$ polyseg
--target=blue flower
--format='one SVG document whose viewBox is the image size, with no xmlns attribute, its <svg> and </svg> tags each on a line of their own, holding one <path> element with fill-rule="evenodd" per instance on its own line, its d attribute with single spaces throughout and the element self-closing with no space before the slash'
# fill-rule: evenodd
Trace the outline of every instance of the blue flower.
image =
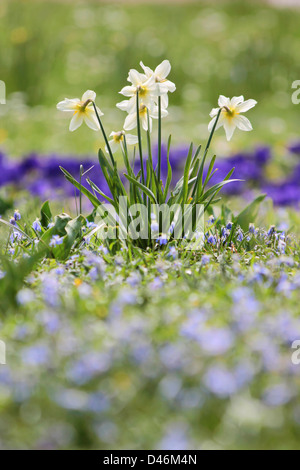
<svg viewBox="0 0 300 470">
<path fill-rule="evenodd" d="M 21 219 L 21 215 L 19 211 L 20 210 L 15 210 L 14 214 L 14 218 L 16 222 L 17 221 Z"/>
<path fill-rule="evenodd" d="M 165 234 L 163 234 L 159 236 L 156 240 L 157 244 L 158 242 L 160 246 L 165 245 L 168 243 L 168 240 Z"/>
<path fill-rule="evenodd" d="M 208 244 L 215 245 L 217 241 L 215 236 L 211 235 L 209 237 L 208 235 L 207 242 Z"/>
<path fill-rule="evenodd" d="M 59 237 L 58 235 L 54 235 L 54 237 L 53 235 L 49 243 L 50 248 L 51 247 L 54 247 L 58 245 L 61 245 L 63 242 L 63 237 Z"/>
<path fill-rule="evenodd" d="M 35 230 L 37 232 L 41 232 L 42 229 L 41 224 L 39 220 L 40 219 L 36 219 L 33 223 L 32 226 L 33 230 Z"/>
</svg>

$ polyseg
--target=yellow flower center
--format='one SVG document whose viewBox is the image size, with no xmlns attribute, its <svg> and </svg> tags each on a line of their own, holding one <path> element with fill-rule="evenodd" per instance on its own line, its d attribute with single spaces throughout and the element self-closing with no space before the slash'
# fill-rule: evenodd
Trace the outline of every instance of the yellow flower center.
<svg viewBox="0 0 300 470">
<path fill-rule="evenodd" d="M 76 106 L 77 110 L 76 108 L 75 114 L 77 112 L 81 113 L 85 113 L 87 110 L 88 105 L 91 103 L 91 100 L 89 99 L 84 102 L 83 101 L 79 102 Z"/>
<path fill-rule="evenodd" d="M 147 107 L 143 104 L 141 104 L 139 110 L 139 114 L 142 115 L 147 113 Z"/>
<path fill-rule="evenodd" d="M 123 132 L 119 132 L 113 135 L 113 139 L 116 143 L 120 143 L 120 141 L 122 141 L 124 137 L 124 136 Z"/>
<path fill-rule="evenodd" d="M 228 108 L 226 105 L 223 110 L 225 114 L 228 119 L 231 119 L 236 115 L 240 113 L 237 113 L 235 108 Z"/>
<path fill-rule="evenodd" d="M 145 97 L 148 93 L 149 89 L 148 91 L 147 87 L 140 86 L 138 87 L 137 88 L 138 93 L 139 91 L 139 96 L 141 97 Z"/>
</svg>

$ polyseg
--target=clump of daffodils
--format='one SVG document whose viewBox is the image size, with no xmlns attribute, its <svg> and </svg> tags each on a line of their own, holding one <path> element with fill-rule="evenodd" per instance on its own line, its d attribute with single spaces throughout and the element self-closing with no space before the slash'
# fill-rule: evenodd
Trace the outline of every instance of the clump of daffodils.
<svg viewBox="0 0 300 470">
<path fill-rule="evenodd" d="M 168 78 L 171 71 L 171 66 L 169 60 L 165 60 L 153 70 L 140 61 L 141 71 L 130 69 L 127 80 L 129 85 L 124 86 L 119 93 L 126 98 L 115 106 L 127 113 L 122 130 L 111 132 L 108 138 L 101 119 L 103 114 L 96 104 L 96 92 L 89 90 L 80 98 L 62 100 L 57 106 L 59 110 L 73 114 L 70 124 L 70 130 L 74 132 L 84 121 L 92 130 L 101 130 L 105 143 L 105 149 L 110 158 L 110 162 L 101 149 L 99 151 L 99 161 L 111 195 L 107 195 L 91 181 L 87 179 L 94 192 L 85 189 L 84 193 L 90 200 L 96 209 L 101 208 L 102 202 L 96 197 L 96 193 L 110 202 L 117 211 L 120 224 L 132 220 L 132 215 L 130 211 L 123 214 L 119 204 L 120 195 L 133 204 L 143 203 L 146 207 L 149 220 L 143 222 L 151 229 L 152 204 L 183 207 L 188 206 L 189 217 L 192 222 L 192 234 L 198 233 L 199 221 L 194 216 L 198 205 L 204 206 L 204 212 L 212 204 L 219 200 L 217 196 L 223 186 L 236 180 L 230 179 L 234 168 L 218 183 L 210 187 L 209 182 L 214 172 L 215 156 L 211 158 L 206 176 L 203 172 L 214 132 L 220 127 L 224 127 L 227 139 L 231 139 L 236 128 L 246 131 L 252 130 L 252 124 L 243 114 L 258 104 L 254 99 L 244 100 L 243 96 L 228 98 L 222 95 L 218 98 L 218 107 L 213 109 L 210 114 L 212 119 L 209 124 L 210 136 L 202 154 L 200 145 L 194 150 L 192 143 L 185 162 L 183 175 L 176 184 L 172 184 L 172 170 L 169 159 L 170 139 L 168 145 L 168 175 L 165 183 L 161 180 L 162 154 L 162 119 L 168 115 L 169 94 L 176 90 L 175 84 Z M 178 232 L 177 227 L 182 221 L 181 215 L 175 214 L 171 222 L 172 230 L 167 230 L 168 234 L 166 237 L 160 218 L 159 220 L 155 238 L 141 239 L 135 243 L 144 248 L 164 245 Z M 125 187 L 118 171 L 114 154 L 120 149 L 126 169 L 124 175 L 128 181 L 129 188 Z M 157 120 L 157 136 L 158 146 L 157 163 L 152 161 L 151 133 L 153 129 L 153 120 Z M 135 175 L 134 166 L 135 149 L 131 160 L 129 153 L 129 147 L 137 145 L 140 162 L 140 171 Z M 62 169 L 67 179 L 82 193 L 81 177 L 85 174 L 81 172 L 80 182 L 76 181 L 66 170 Z M 144 129 L 147 139 L 147 158 L 144 154 L 142 133 Z M 132 129 L 137 129 L 136 135 L 129 133 Z M 108 222 L 114 227 L 115 222 Z"/>
</svg>

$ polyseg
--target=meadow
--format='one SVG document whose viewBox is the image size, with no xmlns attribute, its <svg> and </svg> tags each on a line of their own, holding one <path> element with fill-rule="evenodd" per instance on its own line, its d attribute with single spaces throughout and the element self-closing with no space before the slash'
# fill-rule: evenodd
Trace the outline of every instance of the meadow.
<svg viewBox="0 0 300 470">
<path fill-rule="evenodd" d="M 165 450 L 266 449 L 299 449 L 300 427 L 300 329 L 299 306 L 300 270 L 299 212 L 300 190 L 300 150 L 299 119 L 300 105 L 292 104 L 292 83 L 300 77 L 300 67 L 296 60 L 300 42 L 300 9 L 277 9 L 262 2 L 187 2 L 183 4 L 122 4 L 95 2 L 55 2 L 2 0 L 0 7 L 0 39 L 6 54 L 0 54 L 0 79 L 6 83 L 6 104 L 0 106 L 0 449 L 161 449 Z M 191 216 L 199 203 L 205 212 L 201 221 L 192 219 L 192 233 L 183 231 L 176 213 L 165 231 L 152 203 L 176 204 Z M 131 211 L 121 209 L 120 195 L 130 203 L 146 206 L 147 238 L 128 236 L 124 241 L 120 235 L 124 221 L 135 222 Z M 98 222 L 107 201 L 118 213 L 115 219 L 105 213 L 105 224 Z M 72 117 L 73 126 L 83 124 L 72 133 L 68 129 Z M 155 71 L 141 70 L 140 60 Z M 229 136 L 233 118 L 238 128 Z M 114 105 L 121 101 L 126 114 Z M 246 112 L 254 128 L 250 131 Z M 168 92 L 169 106 L 164 104 Z"/>
</svg>

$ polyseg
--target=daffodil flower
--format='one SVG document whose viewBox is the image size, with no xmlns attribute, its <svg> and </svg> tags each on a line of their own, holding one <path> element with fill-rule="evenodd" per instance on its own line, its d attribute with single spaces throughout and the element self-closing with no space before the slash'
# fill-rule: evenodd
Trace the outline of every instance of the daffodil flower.
<svg viewBox="0 0 300 470">
<path fill-rule="evenodd" d="M 141 123 L 144 130 L 148 131 L 148 119 L 147 110 L 149 110 L 149 124 L 150 128 L 149 131 L 152 132 L 152 118 L 158 119 L 158 107 L 152 104 L 149 109 L 145 104 L 141 103 L 139 106 L 139 114 Z M 134 129 L 137 125 L 137 113 L 135 109 L 130 102 L 126 100 L 116 105 L 121 109 L 129 113 L 125 120 L 124 125 L 124 130 L 130 130 Z M 168 115 L 168 111 L 162 108 L 161 113 L 162 118 Z"/>
<path fill-rule="evenodd" d="M 231 99 L 224 96 L 220 95 L 218 102 L 219 108 L 214 108 L 211 112 L 209 116 L 213 118 L 210 122 L 208 127 L 209 131 L 211 131 L 215 123 L 218 114 L 220 109 L 222 109 L 216 128 L 217 129 L 223 126 L 225 131 L 228 142 L 231 139 L 236 128 L 245 131 L 250 131 L 253 129 L 251 123 L 246 117 L 241 114 L 249 110 L 254 107 L 258 102 L 252 99 L 244 101 L 244 96 L 234 97 Z"/>
<path fill-rule="evenodd" d="M 109 143 L 112 153 L 115 153 L 120 147 L 121 143 L 125 142 L 124 141 L 124 135 L 126 138 L 126 144 L 129 145 L 134 145 L 138 143 L 138 137 L 130 134 L 125 133 L 125 131 L 114 132 L 114 130 L 109 136 L 113 138 L 109 141 Z M 108 150 L 106 146 L 106 151 L 108 154 Z"/>
<path fill-rule="evenodd" d="M 57 104 L 57 109 L 61 111 L 68 112 L 72 112 L 73 116 L 70 123 L 69 130 L 73 131 L 80 127 L 83 122 L 84 122 L 92 129 L 96 131 L 100 129 L 100 126 L 98 122 L 94 108 L 92 103 L 95 102 L 96 96 L 95 92 L 91 90 L 88 90 L 83 94 L 81 99 L 77 98 L 73 99 L 64 98 L 66 99 Z M 102 116 L 103 114 L 99 108 L 97 107 L 98 116 Z"/>
<path fill-rule="evenodd" d="M 129 70 L 128 80 L 133 85 L 124 87 L 119 93 L 125 96 L 130 98 L 130 105 L 134 106 L 136 102 L 136 96 L 138 91 L 139 97 L 139 102 L 149 107 L 153 104 L 157 97 L 168 92 L 166 87 L 160 87 L 153 74 L 151 76 L 141 73 L 134 69 Z"/>
<path fill-rule="evenodd" d="M 168 60 L 164 60 L 161 64 L 158 65 L 154 71 L 150 68 L 144 65 L 141 60 L 140 64 L 145 74 L 148 79 L 154 77 L 156 83 L 158 83 L 160 89 L 162 106 L 166 109 L 168 106 L 168 97 L 167 92 L 172 92 L 173 93 L 176 89 L 175 84 L 166 78 L 169 74 L 171 70 L 171 65 Z"/>
</svg>

